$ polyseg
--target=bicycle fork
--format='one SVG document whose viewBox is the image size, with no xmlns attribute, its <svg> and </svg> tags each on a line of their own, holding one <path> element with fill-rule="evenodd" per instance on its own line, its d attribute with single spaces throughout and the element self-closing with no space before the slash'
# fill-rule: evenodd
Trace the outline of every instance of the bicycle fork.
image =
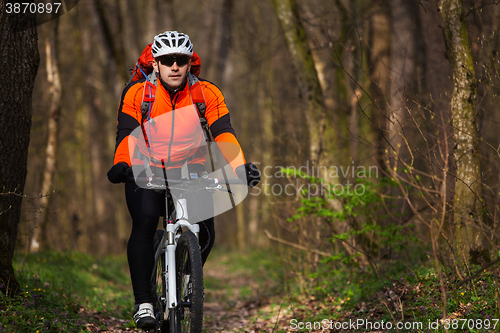
<svg viewBox="0 0 500 333">
<path fill-rule="evenodd" d="M 166 255 L 166 270 L 165 274 L 167 279 L 168 292 L 167 299 L 167 308 L 169 311 L 165 311 L 164 315 L 164 319 L 167 320 L 170 310 L 171 311 L 177 307 L 176 264 L 175 252 L 177 247 L 176 240 L 176 230 L 180 227 L 185 227 L 195 234 L 198 239 L 199 237 L 199 224 L 191 224 L 188 222 L 187 203 L 186 199 L 183 198 L 176 201 L 176 211 L 178 219 L 175 223 L 171 222 L 166 224 L 167 242 L 165 257 Z"/>
</svg>

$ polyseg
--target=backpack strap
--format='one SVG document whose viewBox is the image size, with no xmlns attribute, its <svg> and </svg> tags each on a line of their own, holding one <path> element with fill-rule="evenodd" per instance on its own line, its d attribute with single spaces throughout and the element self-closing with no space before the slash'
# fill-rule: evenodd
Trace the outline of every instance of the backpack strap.
<svg viewBox="0 0 500 333">
<path fill-rule="evenodd" d="M 189 77 L 191 98 L 194 104 L 195 103 L 199 112 L 200 122 L 202 126 L 207 144 L 208 152 L 208 157 L 210 160 L 210 164 L 213 172 L 215 172 L 215 166 L 218 162 L 216 153 L 212 151 L 211 146 L 211 137 L 208 123 L 205 116 L 206 109 L 206 105 L 202 87 L 198 77 L 188 72 Z M 227 185 L 229 197 L 232 207 L 236 206 L 233 198 L 231 190 L 230 185 Z M 229 179 L 224 168 L 221 169 L 224 179 Z"/>
<path fill-rule="evenodd" d="M 147 76 L 149 81 L 154 85 L 156 86 L 157 84 L 157 78 L 156 73 L 157 72 L 153 71 Z"/>
<path fill-rule="evenodd" d="M 129 72 L 131 76 L 127 83 L 124 85 L 126 86 L 130 84 L 134 78 L 136 74 L 138 71 L 139 64 L 137 61 L 135 65 L 133 68 L 129 69 Z"/>
<path fill-rule="evenodd" d="M 205 116 L 206 108 L 206 104 L 201 84 L 198 77 L 189 72 L 188 74 L 190 94 L 193 102 L 196 106 L 198 111 L 200 123 L 202 127 L 205 138 L 207 144 L 210 162 L 211 163 L 212 171 L 215 171 L 214 164 L 218 163 L 216 154 L 213 153 L 211 147 L 212 138 L 210 133 L 209 128 L 208 122 Z"/>
<path fill-rule="evenodd" d="M 142 118 L 141 125 L 145 119 L 149 120 L 151 112 L 156 96 L 157 83 L 157 79 L 155 71 L 153 71 L 148 75 L 146 77 L 146 84 L 144 88 L 144 92 L 143 99 L 141 105 L 141 110 Z"/>
<path fill-rule="evenodd" d="M 189 85 L 191 97 L 193 102 L 197 107 L 198 112 L 201 125 L 205 133 L 205 138 L 207 142 L 211 140 L 208 123 L 205 116 L 206 109 L 206 105 L 204 96 L 202 88 L 199 80 L 196 76 L 191 73 L 188 73 Z"/>
<path fill-rule="evenodd" d="M 146 79 L 146 80 L 143 92 L 143 97 L 141 105 L 141 122 L 140 124 L 141 128 L 149 154 L 149 159 L 152 160 L 151 151 L 148 138 L 149 136 L 146 129 L 144 125 L 144 119 L 150 120 L 150 116 L 151 112 L 156 96 L 156 84 L 157 82 L 156 77 L 156 73 L 153 71 L 148 75 L 145 74 L 139 66 L 137 68 L 140 70 Z M 153 176 L 153 174 L 149 164 L 148 159 L 143 156 L 136 156 L 140 159 L 144 160 L 144 166 L 147 178 L 151 181 Z M 137 151 L 137 154 L 141 155 L 139 151 Z"/>
</svg>

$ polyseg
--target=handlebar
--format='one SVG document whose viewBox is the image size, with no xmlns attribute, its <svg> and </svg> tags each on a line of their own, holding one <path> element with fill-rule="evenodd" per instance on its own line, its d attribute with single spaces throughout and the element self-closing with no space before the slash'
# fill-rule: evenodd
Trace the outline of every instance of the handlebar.
<svg viewBox="0 0 500 333">
<path fill-rule="evenodd" d="M 138 183 L 145 184 L 145 188 L 152 189 L 166 189 L 168 183 L 168 187 L 179 189 L 190 187 L 195 187 L 200 189 L 204 188 L 208 190 L 222 190 L 222 185 L 247 185 L 242 180 L 238 179 L 205 178 L 201 177 L 196 179 L 166 179 L 162 177 L 154 177 L 150 178 L 146 177 L 141 177 L 135 178 L 131 176 L 127 178 L 127 183 Z"/>
</svg>

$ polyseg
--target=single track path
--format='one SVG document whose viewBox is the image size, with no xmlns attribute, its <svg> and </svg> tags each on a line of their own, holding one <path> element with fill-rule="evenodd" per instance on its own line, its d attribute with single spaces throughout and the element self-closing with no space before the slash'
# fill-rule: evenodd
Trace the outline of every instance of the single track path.
<svg viewBox="0 0 500 333">
<path fill-rule="evenodd" d="M 222 260 L 207 262 L 204 269 L 205 291 L 204 318 L 204 331 L 209 332 L 219 332 L 223 333 L 236 332 L 272 332 L 279 309 L 270 309 L 270 297 L 274 296 L 265 293 L 274 289 L 271 280 L 259 285 L 249 271 L 239 270 L 231 273 Z M 87 331 L 92 332 L 112 333 L 135 332 L 139 333 L 143 331 L 130 327 L 130 319 L 124 319 L 111 317 L 100 314 L 82 310 L 84 316 L 88 322 L 95 322 L 87 324 Z M 275 333 L 281 330 L 276 328 Z"/>
</svg>

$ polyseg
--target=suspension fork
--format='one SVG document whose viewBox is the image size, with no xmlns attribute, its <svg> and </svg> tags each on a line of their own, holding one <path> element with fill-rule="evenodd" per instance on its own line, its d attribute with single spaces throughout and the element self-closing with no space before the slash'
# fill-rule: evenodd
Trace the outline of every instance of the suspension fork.
<svg viewBox="0 0 500 333">
<path fill-rule="evenodd" d="M 166 227 L 167 239 L 166 254 L 168 285 L 168 307 L 169 309 L 177 307 L 176 276 L 176 264 L 175 251 L 177 246 L 175 236 L 176 230 L 181 227 L 186 227 L 199 238 L 199 224 L 190 224 L 188 221 L 187 200 L 183 198 L 176 201 L 176 213 L 177 221 L 168 221 Z"/>
<path fill-rule="evenodd" d="M 175 308 L 177 304 L 176 290 L 175 261 L 175 251 L 176 247 L 175 240 L 175 233 L 176 225 L 173 223 L 168 223 L 166 227 L 167 237 L 167 243 L 165 256 L 166 256 L 167 269 L 168 293 L 168 299 L 167 308 Z"/>
</svg>

